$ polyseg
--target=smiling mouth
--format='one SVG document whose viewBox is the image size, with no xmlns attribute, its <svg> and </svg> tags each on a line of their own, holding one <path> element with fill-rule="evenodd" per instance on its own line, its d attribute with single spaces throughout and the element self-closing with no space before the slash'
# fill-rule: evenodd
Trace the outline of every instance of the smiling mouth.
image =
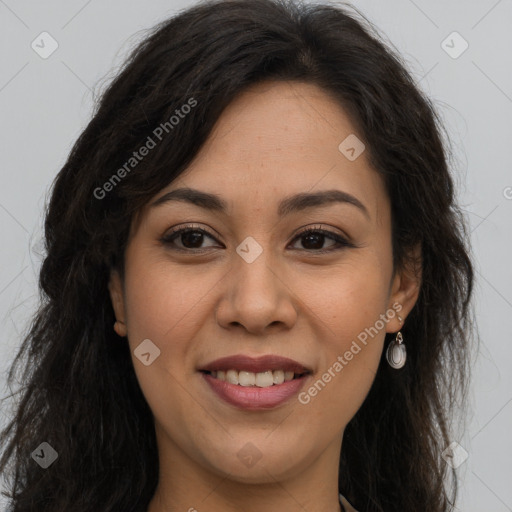
<svg viewBox="0 0 512 512">
<path fill-rule="evenodd" d="M 231 369 L 226 371 L 222 370 L 212 371 L 201 371 L 218 380 L 227 382 L 234 385 L 238 385 L 244 387 L 257 387 L 264 388 L 279 385 L 292 380 L 299 379 L 308 374 L 308 372 L 296 373 L 292 371 L 276 370 L 269 370 L 257 373 L 241 370 Z"/>
</svg>

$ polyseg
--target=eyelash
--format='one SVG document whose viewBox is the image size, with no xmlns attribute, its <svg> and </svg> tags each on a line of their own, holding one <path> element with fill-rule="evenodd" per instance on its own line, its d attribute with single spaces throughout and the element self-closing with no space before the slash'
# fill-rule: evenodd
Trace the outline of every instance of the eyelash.
<svg viewBox="0 0 512 512">
<path fill-rule="evenodd" d="M 345 238 L 334 232 L 323 229 L 319 226 L 314 226 L 314 227 L 306 229 L 298 233 L 292 241 L 293 242 L 298 239 L 312 233 L 323 235 L 337 242 L 337 244 L 327 249 L 322 249 L 318 250 L 312 249 L 302 249 L 303 251 L 312 252 L 319 254 L 324 254 L 339 250 L 348 247 L 354 247 L 356 246 L 345 239 Z M 175 229 L 160 239 L 163 244 L 171 247 L 171 249 L 176 251 L 200 254 L 207 252 L 209 249 L 185 249 L 174 246 L 174 240 L 178 238 L 182 234 L 188 232 L 199 232 L 215 240 L 215 238 L 212 234 L 205 230 L 192 225 L 188 225 L 181 228 Z"/>
</svg>

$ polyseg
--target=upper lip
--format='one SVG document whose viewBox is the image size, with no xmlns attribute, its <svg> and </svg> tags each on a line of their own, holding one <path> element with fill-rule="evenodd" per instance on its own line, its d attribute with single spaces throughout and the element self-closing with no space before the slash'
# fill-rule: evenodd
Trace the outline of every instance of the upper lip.
<svg viewBox="0 0 512 512">
<path fill-rule="evenodd" d="M 222 370 L 226 371 L 232 369 L 257 373 L 264 372 L 270 370 L 275 370 L 292 371 L 297 374 L 307 373 L 311 373 L 311 369 L 294 360 L 276 355 L 267 355 L 255 358 L 245 355 L 232 355 L 215 360 L 199 368 L 200 371 L 215 371 Z"/>
</svg>

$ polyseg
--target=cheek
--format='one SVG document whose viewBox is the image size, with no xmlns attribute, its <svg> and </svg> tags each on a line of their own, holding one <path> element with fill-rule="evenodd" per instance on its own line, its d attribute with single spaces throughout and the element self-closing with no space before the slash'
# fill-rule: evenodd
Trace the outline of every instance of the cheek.
<svg viewBox="0 0 512 512">
<path fill-rule="evenodd" d="M 331 267 L 328 271 L 323 274 L 313 272 L 309 274 L 303 273 L 294 280 L 294 292 L 300 293 L 301 301 L 307 306 L 304 311 L 307 317 L 309 309 L 318 320 L 330 334 L 330 341 L 339 348 L 344 346 L 349 338 L 355 338 L 361 331 L 374 325 L 380 314 L 384 313 L 388 300 L 389 277 L 382 265 L 369 251 L 364 258 L 357 259 L 357 255 L 340 265 Z"/>
<path fill-rule="evenodd" d="M 208 281 L 199 286 L 199 280 L 193 281 L 190 275 L 171 268 L 170 262 L 143 256 L 143 250 L 133 255 L 127 264 L 125 287 L 126 291 L 126 317 L 128 321 L 128 336 L 134 369 L 142 391 L 150 408 L 158 421 L 164 423 L 169 411 L 175 411 L 178 417 L 186 417 L 186 406 L 190 407 L 190 399 L 185 398 L 190 357 L 192 348 L 190 342 L 196 335 L 202 324 L 208 307 L 206 292 L 212 285 L 208 286 Z M 161 351 L 150 365 L 143 364 L 137 357 L 138 348 L 143 341 L 149 339 Z"/>
<path fill-rule="evenodd" d="M 385 324 L 380 315 L 385 315 L 388 297 L 388 276 L 383 273 L 382 265 L 376 263 L 373 259 L 369 259 L 365 265 L 361 263 L 342 267 L 331 273 L 329 279 L 324 279 L 321 287 L 305 286 L 300 290 L 305 304 L 314 314 L 316 329 L 315 342 L 322 355 L 321 367 L 310 387 L 305 389 L 301 402 L 304 406 L 315 408 L 315 415 L 308 416 L 313 423 L 339 425 L 341 415 L 343 424 L 348 423 L 362 404 L 374 380 L 380 360 L 385 336 Z"/>
<path fill-rule="evenodd" d="M 174 347 L 179 345 L 178 339 L 191 338 L 194 330 L 198 327 L 198 317 L 203 314 L 208 302 L 207 291 L 215 285 L 215 276 L 200 272 L 193 266 L 189 269 L 175 267 L 161 258 L 146 258 L 137 255 L 131 262 L 126 283 L 127 307 L 127 316 L 130 322 L 129 327 L 130 336 L 135 340 L 154 337 L 163 346 L 172 338 Z"/>
</svg>

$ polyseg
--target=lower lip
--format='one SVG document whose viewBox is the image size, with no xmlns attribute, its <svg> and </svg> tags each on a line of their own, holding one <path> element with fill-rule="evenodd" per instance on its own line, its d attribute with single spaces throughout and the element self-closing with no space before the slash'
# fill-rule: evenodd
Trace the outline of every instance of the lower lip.
<svg viewBox="0 0 512 512">
<path fill-rule="evenodd" d="M 298 393 L 303 386 L 309 375 L 305 375 L 299 378 L 277 385 L 261 388 L 255 386 L 247 387 L 232 384 L 228 382 L 217 379 L 206 373 L 203 373 L 203 377 L 214 392 L 222 399 L 226 402 L 241 409 L 250 410 L 260 410 L 271 409 L 282 404 Z"/>
</svg>

